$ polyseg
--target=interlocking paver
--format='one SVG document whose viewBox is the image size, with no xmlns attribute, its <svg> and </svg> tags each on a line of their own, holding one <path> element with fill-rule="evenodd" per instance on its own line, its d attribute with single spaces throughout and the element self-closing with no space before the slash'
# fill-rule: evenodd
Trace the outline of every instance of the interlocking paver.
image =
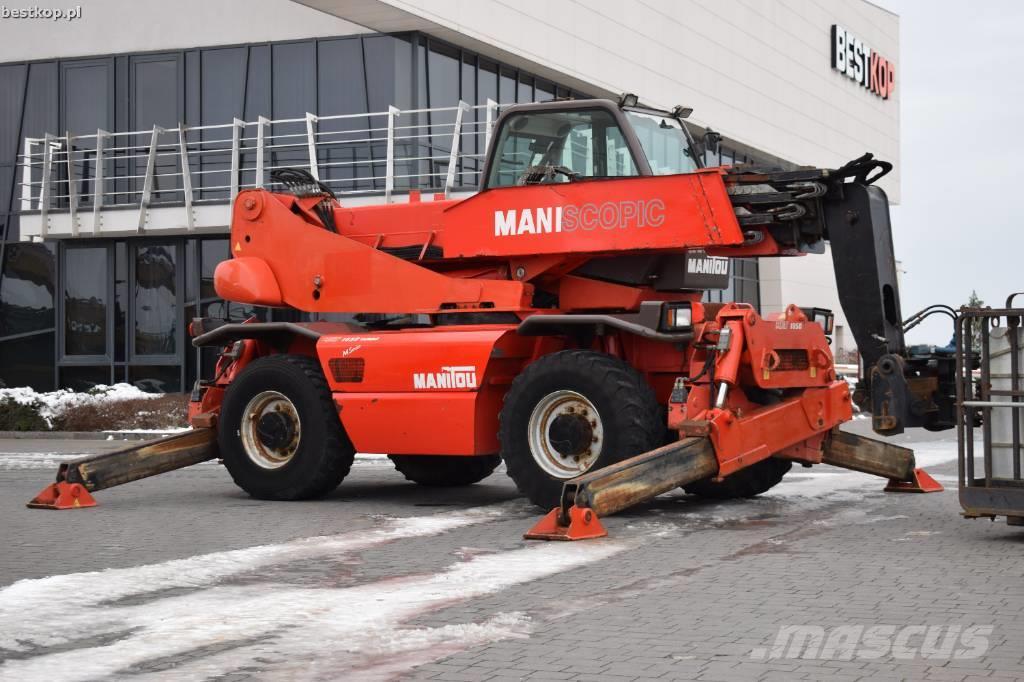
<svg viewBox="0 0 1024 682">
<path fill-rule="evenodd" d="M 587 546 L 618 548 L 618 552 L 531 580 L 485 590 L 468 599 L 453 598 L 407 614 L 395 625 L 420 636 L 454 627 L 444 638 L 415 646 L 406 666 L 388 669 L 410 680 L 760 680 L 839 679 L 1009 680 L 1024 677 L 1024 590 L 1019 553 L 1022 530 L 960 519 L 954 491 L 928 496 L 885 495 L 880 484 L 820 497 L 798 495 L 795 483 L 784 494 L 727 503 L 709 503 L 674 494 L 606 521 L 612 537 Z M 409 485 L 387 465 L 362 462 L 337 492 L 316 503 L 288 505 L 252 501 L 238 492 L 220 467 L 210 464 L 99 493 L 99 509 L 50 515 L 23 509 L 22 504 L 49 476 L 49 471 L 0 469 L 0 586 L 24 578 L 156 563 L 218 551 L 375 528 L 382 514 L 398 517 L 453 513 L 472 507 L 506 503 L 504 516 L 440 534 L 405 538 L 318 562 L 294 562 L 265 572 L 231 578 L 230 584 L 342 589 L 420 580 L 481 557 L 539 547 L 519 539 L 535 515 L 501 473 L 470 489 L 437 491 Z M 898 658 L 891 650 L 869 657 L 778 656 L 772 652 L 781 626 L 821 627 L 826 638 L 840 626 L 992 626 L 987 652 L 979 658 Z M 473 623 L 483 629 L 512 613 L 517 624 L 507 632 L 460 643 L 462 629 Z M 954 463 L 932 468 L 939 477 L 955 475 Z M 578 552 L 580 544 L 562 546 L 561 552 Z M 188 665 L 187 655 L 166 659 Z M 360 659 L 369 670 L 380 660 Z M 360 667 L 345 676 L 358 680 Z"/>
</svg>

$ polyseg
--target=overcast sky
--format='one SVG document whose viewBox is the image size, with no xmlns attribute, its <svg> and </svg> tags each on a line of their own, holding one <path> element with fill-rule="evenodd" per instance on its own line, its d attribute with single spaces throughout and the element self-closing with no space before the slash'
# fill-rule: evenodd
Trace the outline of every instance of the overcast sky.
<svg viewBox="0 0 1024 682">
<path fill-rule="evenodd" d="M 900 15 L 900 52 L 897 62 L 897 83 L 901 100 L 902 204 L 892 209 L 896 257 L 902 261 L 902 306 L 904 318 L 931 303 L 947 303 L 956 307 L 966 302 L 973 287 L 988 306 L 1002 306 L 1008 293 L 1024 290 L 1024 119 L 1024 78 L 1020 71 L 1024 50 L 1020 32 L 1024 21 L 1024 2 L 981 0 L 974 2 L 929 2 L 922 0 L 876 0 L 878 4 Z M 907 336 L 910 343 L 946 343 L 952 335 L 948 318 L 936 316 Z"/>
</svg>

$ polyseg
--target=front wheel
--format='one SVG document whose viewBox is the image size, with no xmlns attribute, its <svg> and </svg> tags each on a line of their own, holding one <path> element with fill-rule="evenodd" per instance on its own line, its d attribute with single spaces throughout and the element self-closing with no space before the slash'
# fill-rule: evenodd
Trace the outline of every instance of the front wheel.
<svg viewBox="0 0 1024 682">
<path fill-rule="evenodd" d="M 567 350 L 544 356 L 530 365 L 516 378 L 505 397 L 500 416 L 499 443 L 508 473 L 522 493 L 538 506 L 548 509 L 558 505 L 563 482 L 589 471 L 601 468 L 658 447 L 664 434 L 661 409 L 651 388 L 637 371 L 622 361 L 606 354 L 583 350 Z"/>
<path fill-rule="evenodd" d="M 224 463 L 236 484 L 254 498 L 273 500 L 295 500 L 319 497 L 333 490 L 349 472 L 356 452 L 344 431 L 320 365 L 311 358 L 295 355 L 275 355 L 255 360 L 245 368 L 226 390 L 220 414 L 218 440 Z"/>
</svg>

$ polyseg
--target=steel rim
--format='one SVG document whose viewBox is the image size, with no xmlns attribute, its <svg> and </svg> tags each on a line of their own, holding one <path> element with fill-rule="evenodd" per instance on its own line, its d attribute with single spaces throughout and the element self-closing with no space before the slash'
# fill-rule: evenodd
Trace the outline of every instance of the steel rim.
<svg viewBox="0 0 1024 682">
<path fill-rule="evenodd" d="M 276 391 L 264 391 L 253 397 L 243 411 L 239 435 L 246 454 L 253 463 L 264 469 L 277 469 L 284 466 L 293 459 L 298 449 L 301 438 L 301 422 L 297 409 L 288 397 Z M 292 425 L 293 434 L 286 444 L 279 447 L 271 447 L 262 440 L 258 432 L 258 424 L 262 418 L 271 413 L 279 413 Z"/>
<path fill-rule="evenodd" d="M 531 413 L 528 424 L 529 445 L 534 462 L 547 474 L 557 479 L 569 479 L 588 471 L 599 458 L 604 439 L 602 420 L 596 407 L 583 395 L 571 390 L 559 390 L 549 394 L 540 400 Z M 551 427 L 560 416 L 570 416 L 587 421 L 591 435 L 591 442 L 577 451 L 568 453 L 560 452 L 551 441 Z"/>
</svg>

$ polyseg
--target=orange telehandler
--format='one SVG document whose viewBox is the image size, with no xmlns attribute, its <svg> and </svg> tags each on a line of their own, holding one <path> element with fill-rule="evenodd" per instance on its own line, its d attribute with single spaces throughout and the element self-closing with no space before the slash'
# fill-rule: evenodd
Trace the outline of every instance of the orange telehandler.
<svg viewBox="0 0 1024 682">
<path fill-rule="evenodd" d="M 216 291 L 230 301 L 343 317 L 345 321 L 227 323 L 199 318 L 190 326 L 195 345 L 222 348 L 214 377 L 196 382 L 189 410 L 194 432 L 162 442 L 67 463 L 36 506 L 90 505 L 90 491 L 219 456 L 237 484 L 253 497 L 282 500 L 318 497 L 334 489 L 348 473 L 356 451 L 386 453 L 406 478 L 428 486 L 470 485 L 489 475 L 502 460 L 521 493 L 550 512 L 527 537 L 576 539 L 604 535 L 599 518 L 680 486 L 692 494 L 717 498 L 752 497 L 778 484 L 793 462 L 833 464 L 890 478 L 890 489 L 924 491 L 942 488 L 915 466 L 912 450 L 839 431 L 857 403 L 872 413 L 875 432 L 894 435 L 911 426 L 939 430 L 954 426 L 955 368 L 952 356 L 910 354 L 904 342 L 886 194 L 873 183 L 892 168 L 868 154 L 838 169 L 771 170 L 747 166 L 706 168 L 681 106 L 670 112 L 649 108 L 626 95 L 620 100 L 557 101 L 508 107 L 496 122 L 478 193 L 461 201 L 411 194 L 407 203 L 348 208 L 307 172 L 291 169 L 273 175 L 288 191 L 246 190 L 233 203 L 230 258 L 215 270 Z M 822 252 L 830 239 L 841 300 L 864 362 L 856 394 L 837 376 L 830 347 L 832 311 L 791 305 L 780 314 L 762 316 L 750 303 L 708 303 L 704 291 L 729 287 L 732 258 L 797 256 Z M 702 146 L 717 141 L 709 130 Z"/>
</svg>

